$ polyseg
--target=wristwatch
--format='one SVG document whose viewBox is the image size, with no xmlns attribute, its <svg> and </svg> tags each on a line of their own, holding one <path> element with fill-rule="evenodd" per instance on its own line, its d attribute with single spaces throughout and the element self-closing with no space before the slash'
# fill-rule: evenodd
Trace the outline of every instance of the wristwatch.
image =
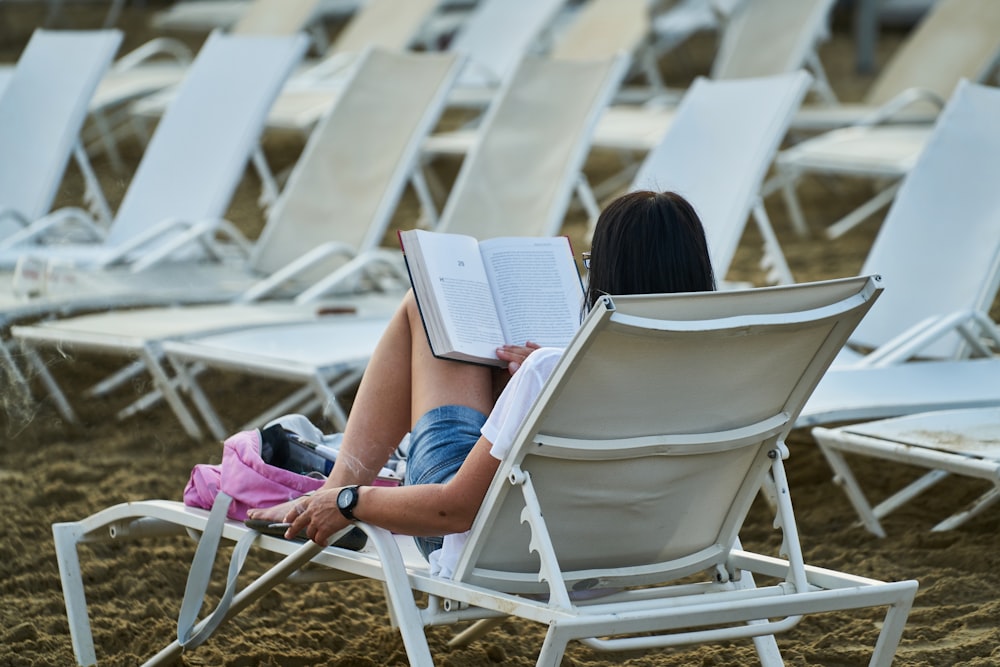
<svg viewBox="0 0 1000 667">
<path fill-rule="evenodd" d="M 357 505 L 360 497 L 358 484 L 342 488 L 338 494 L 337 499 L 337 505 L 339 510 L 348 520 L 353 521 L 357 520 L 352 511 Z"/>
</svg>

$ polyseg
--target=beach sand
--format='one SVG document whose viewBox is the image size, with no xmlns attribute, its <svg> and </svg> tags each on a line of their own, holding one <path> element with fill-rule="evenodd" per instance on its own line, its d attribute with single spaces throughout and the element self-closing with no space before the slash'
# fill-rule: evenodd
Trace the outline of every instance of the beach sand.
<svg viewBox="0 0 1000 667">
<path fill-rule="evenodd" d="M 49 361 L 80 412 L 80 425 L 66 425 L 47 401 L 21 403 L 4 391 L 0 456 L 0 666 L 75 664 L 50 529 L 52 522 L 76 520 L 115 503 L 150 498 L 179 499 L 193 464 L 220 461 L 220 442 L 189 440 L 166 409 L 159 407 L 127 421 L 116 421 L 114 411 L 149 386 L 140 380 L 102 402 L 84 399 L 81 392 L 115 367 L 107 359 L 54 355 Z M 787 463 L 800 536 L 808 562 L 884 580 L 917 579 L 921 586 L 897 655 L 896 665 L 1000 665 L 997 537 L 1000 513 L 988 512 L 955 531 L 931 534 L 929 527 L 983 491 L 981 483 L 952 479 L 884 522 L 889 536 L 880 540 L 855 525 L 853 512 L 807 431 L 795 431 L 789 443 L 791 455 Z M 406 658 L 398 633 L 390 627 L 381 588 L 371 582 L 280 587 L 178 662 L 185 665 L 315 665 L 346 667 L 405 664 Z M 175 637 L 176 617 L 195 543 L 186 537 L 80 547 L 98 659 L 102 665 L 134 665 L 149 657 Z M 778 640 L 788 665 L 865 665 L 880 626 L 881 610 L 810 616 Z M 768 208 L 796 278 L 803 281 L 856 274 L 877 229 L 875 219 L 838 240 L 800 239 L 790 230 L 780 199 L 768 200 Z M 463 649 L 448 649 L 451 627 L 427 631 L 438 665 L 533 665 L 545 629 L 522 621 L 508 621 L 488 636 Z M 748 641 L 681 649 L 603 655 L 572 644 L 563 664 L 581 667 L 755 664 L 753 645 Z M 820 51 L 835 89 L 844 100 L 858 99 L 871 78 L 855 73 L 848 17 L 838 16 L 833 37 Z M 208 386 L 235 424 L 283 388 L 272 382 L 221 374 L 209 379 Z M 831 220 L 872 191 L 870 184 L 819 180 L 804 187 L 804 204 L 810 218 Z M 12 60 L 44 16 L 43 3 L 0 2 L 0 60 Z M 709 69 L 712 39 L 699 37 L 663 65 L 670 82 L 683 83 Z M 875 499 L 914 476 L 912 469 L 859 460 L 858 475 Z M 254 203 L 258 183 L 251 173 L 239 189 L 229 217 L 252 237 L 264 222 Z M 746 547 L 774 552 L 778 545 L 765 502 L 755 504 L 741 536 Z M 149 15 L 164 2 L 130 3 L 118 24 L 127 30 L 127 48 L 150 38 Z M 107 3 L 66 3 L 59 27 L 98 27 Z M 757 260 L 758 236 L 750 229 L 744 239 L 731 278 L 760 281 Z M 265 148 L 276 170 L 292 165 L 301 147 L 301 139 L 269 135 Z M 95 163 L 112 204 L 119 201 L 128 181 L 99 158 Z M 59 203 L 73 203 L 80 193 L 80 180 L 71 169 Z M 581 212 L 572 211 L 565 231 L 578 240 L 585 228 Z M 400 226 L 412 224 L 416 205 L 408 194 L 397 217 Z M 610 157 L 595 154 L 587 170 L 594 179 L 607 171 Z M 878 45 L 882 63 L 902 35 L 887 32 Z M 252 554 L 246 572 L 259 573 L 270 561 Z M 213 605 L 225 575 L 220 565 L 208 598 Z M 133 167 L 141 154 L 138 145 L 125 144 L 125 157 Z"/>
</svg>

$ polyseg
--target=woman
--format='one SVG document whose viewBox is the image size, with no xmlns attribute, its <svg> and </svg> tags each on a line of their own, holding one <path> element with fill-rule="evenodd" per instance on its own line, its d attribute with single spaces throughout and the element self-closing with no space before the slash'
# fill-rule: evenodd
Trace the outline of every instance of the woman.
<svg viewBox="0 0 1000 667">
<path fill-rule="evenodd" d="M 357 393 L 336 463 L 324 486 L 313 494 L 267 510 L 251 510 L 250 518 L 289 522 L 286 538 L 302 532 L 321 545 L 355 518 L 400 534 L 413 535 L 440 575 L 447 575 L 512 437 L 560 357 L 562 349 L 541 348 L 529 342 L 498 348 L 497 357 L 507 363 L 507 369 L 496 369 L 432 357 L 413 295 L 409 293 L 391 320 L 371 359 Z M 601 213 L 593 235 L 585 311 L 603 294 L 640 294 L 715 290 L 715 283 L 702 223 L 689 203 L 676 193 L 639 191 L 617 198 Z M 411 433 L 406 485 L 399 487 L 368 487 L 407 431 Z"/>
</svg>

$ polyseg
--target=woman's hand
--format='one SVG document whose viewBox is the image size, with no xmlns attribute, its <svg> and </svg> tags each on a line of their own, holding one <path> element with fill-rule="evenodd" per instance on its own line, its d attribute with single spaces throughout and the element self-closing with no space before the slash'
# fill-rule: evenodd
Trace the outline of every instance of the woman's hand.
<svg viewBox="0 0 1000 667">
<path fill-rule="evenodd" d="M 332 535 L 347 526 L 348 522 L 337 506 L 337 497 L 341 488 L 319 490 L 311 496 L 305 496 L 294 501 L 284 520 L 291 524 L 285 534 L 286 539 L 293 539 L 303 532 L 311 540 L 322 546 L 326 546 Z"/>
<path fill-rule="evenodd" d="M 518 370 L 528 356 L 534 351 L 542 347 L 537 344 L 527 340 L 524 346 L 514 345 L 505 345 L 497 348 L 496 353 L 498 358 L 503 361 L 506 361 L 509 372 L 512 376 Z"/>
</svg>

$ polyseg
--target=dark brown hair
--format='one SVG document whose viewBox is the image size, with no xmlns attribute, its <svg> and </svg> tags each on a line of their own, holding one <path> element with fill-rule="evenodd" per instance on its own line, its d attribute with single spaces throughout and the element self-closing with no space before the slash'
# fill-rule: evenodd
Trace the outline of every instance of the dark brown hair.
<svg viewBox="0 0 1000 667">
<path fill-rule="evenodd" d="M 715 290 L 716 286 L 704 231 L 700 219 L 691 204 L 681 196 L 672 192 L 635 191 L 624 195 L 610 203 L 600 214 L 592 240 L 588 287 L 585 304 L 587 310 L 603 294 L 641 294 L 706 291 Z"/>
</svg>

